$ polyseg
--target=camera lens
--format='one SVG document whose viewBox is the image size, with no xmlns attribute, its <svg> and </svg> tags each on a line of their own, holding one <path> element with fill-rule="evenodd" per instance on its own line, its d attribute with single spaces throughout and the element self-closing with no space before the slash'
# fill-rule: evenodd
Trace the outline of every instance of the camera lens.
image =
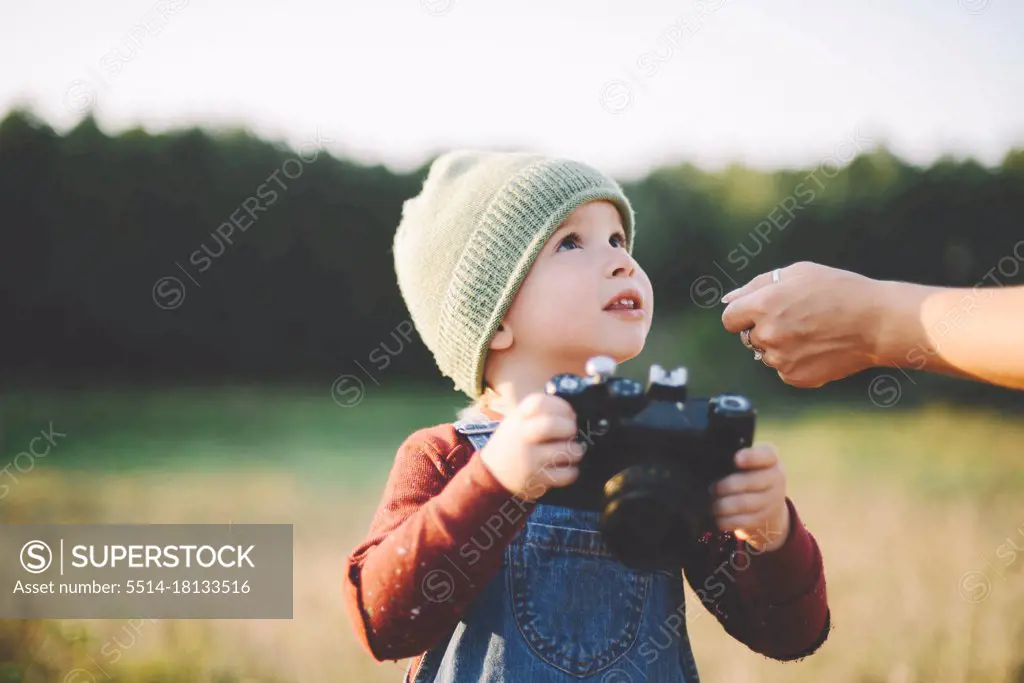
<svg viewBox="0 0 1024 683">
<path fill-rule="evenodd" d="M 646 495 L 637 495 L 615 501 L 606 508 L 606 521 L 603 533 L 610 548 L 618 555 L 628 561 L 644 566 L 649 564 L 644 555 L 649 555 L 652 548 L 656 548 L 665 542 L 671 527 L 671 514 L 660 501 Z"/>
<path fill-rule="evenodd" d="M 679 484 L 669 472 L 658 467 L 634 466 L 616 475 L 605 486 L 605 505 L 601 518 L 601 529 L 604 540 L 615 557 L 626 566 L 642 571 L 671 568 L 681 565 L 678 553 L 681 539 L 686 536 L 686 520 L 681 507 Z"/>
</svg>

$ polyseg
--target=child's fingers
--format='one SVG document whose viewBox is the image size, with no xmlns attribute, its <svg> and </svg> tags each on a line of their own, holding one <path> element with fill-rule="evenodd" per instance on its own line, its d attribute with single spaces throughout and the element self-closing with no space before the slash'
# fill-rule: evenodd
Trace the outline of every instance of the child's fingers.
<svg viewBox="0 0 1024 683">
<path fill-rule="evenodd" d="M 537 454 L 535 464 L 538 469 L 543 468 L 575 466 L 583 457 L 583 447 L 575 443 L 571 448 L 559 442 L 550 442 L 535 447 Z"/>
<path fill-rule="evenodd" d="M 576 421 L 563 415 L 545 414 L 527 418 L 524 427 L 524 432 L 528 441 L 533 443 L 544 444 L 548 442 L 557 442 L 566 443 L 576 435 L 577 429 Z"/>
<path fill-rule="evenodd" d="M 759 518 L 755 515 L 736 515 L 738 516 L 722 517 L 716 518 L 716 523 L 719 529 L 724 532 L 734 532 L 753 528 L 759 522 Z M 745 537 L 740 540 L 745 540 L 751 536 L 745 532 L 741 535 Z"/>
<path fill-rule="evenodd" d="M 778 482 L 778 470 L 769 468 L 735 473 L 720 480 L 711 486 L 711 492 L 716 498 L 748 492 L 756 492 L 768 490 Z"/>
<path fill-rule="evenodd" d="M 547 415 L 553 415 L 565 417 L 575 421 L 575 413 L 568 401 L 560 397 L 542 393 L 533 393 L 522 400 L 517 409 L 520 415 L 525 418 Z"/>
<path fill-rule="evenodd" d="M 742 527 L 738 527 L 734 529 L 729 529 L 726 531 L 733 531 L 736 538 L 742 541 L 748 541 L 752 538 Z"/>
<path fill-rule="evenodd" d="M 558 488 L 567 486 L 576 481 L 579 472 L 577 466 L 567 466 L 565 467 L 548 467 L 543 471 L 541 480 L 547 486 L 553 488 Z"/>
<path fill-rule="evenodd" d="M 712 505 L 712 512 L 716 518 L 725 518 L 742 515 L 758 515 L 771 508 L 776 501 L 777 496 L 768 490 L 764 492 L 748 493 L 726 496 L 715 500 Z"/>
<path fill-rule="evenodd" d="M 735 455 L 734 462 L 739 469 L 747 470 L 768 468 L 774 466 L 778 461 L 774 447 L 769 444 L 761 444 L 748 448 L 740 449 Z"/>
<path fill-rule="evenodd" d="M 789 517 L 788 510 L 784 508 L 784 518 L 776 515 L 765 515 L 764 513 L 731 515 L 716 518 L 717 527 L 722 531 L 735 533 L 737 538 L 750 542 L 755 546 L 764 547 L 770 545 L 777 548 L 789 535 Z"/>
</svg>

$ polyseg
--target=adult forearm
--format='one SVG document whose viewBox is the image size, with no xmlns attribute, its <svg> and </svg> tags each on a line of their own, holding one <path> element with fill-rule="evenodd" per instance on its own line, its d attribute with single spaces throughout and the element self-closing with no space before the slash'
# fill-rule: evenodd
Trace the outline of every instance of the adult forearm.
<svg viewBox="0 0 1024 683">
<path fill-rule="evenodd" d="M 882 282 L 878 303 L 880 318 L 875 354 L 878 365 L 893 365 L 968 378 L 1024 390 L 1024 287 L 950 288 L 934 287 L 901 282 Z"/>
</svg>

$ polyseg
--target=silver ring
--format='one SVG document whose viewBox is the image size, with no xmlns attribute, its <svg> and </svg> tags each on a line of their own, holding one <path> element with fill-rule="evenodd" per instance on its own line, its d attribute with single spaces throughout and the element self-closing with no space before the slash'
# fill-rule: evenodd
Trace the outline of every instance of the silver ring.
<svg viewBox="0 0 1024 683">
<path fill-rule="evenodd" d="M 772 282 L 777 285 L 781 280 L 781 269 L 777 268 L 772 271 Z"/>
<path fill-rule="evenodd" d="M 750 332 L 752 328 L 748 328 L 741 331 L 740 336 L 741 340 L 745 347 L 752 351 L 756 351 L 750 340 Z"/>
</svg>

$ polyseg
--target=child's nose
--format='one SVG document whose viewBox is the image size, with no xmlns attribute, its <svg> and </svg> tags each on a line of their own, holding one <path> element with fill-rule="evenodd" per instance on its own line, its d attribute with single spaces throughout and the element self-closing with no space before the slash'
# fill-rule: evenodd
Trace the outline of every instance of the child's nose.
<svg viewBox="0 0 1024 683">
<path fill-rule="evenodd" d="M 636 264 L 630 255 L 621 249 L 616 249 L 614 254 L 610 258 L 606 267 L 606 272 L 609 277 L 628 277 L 634 275 L 636 268 Z"/>
</svg>

